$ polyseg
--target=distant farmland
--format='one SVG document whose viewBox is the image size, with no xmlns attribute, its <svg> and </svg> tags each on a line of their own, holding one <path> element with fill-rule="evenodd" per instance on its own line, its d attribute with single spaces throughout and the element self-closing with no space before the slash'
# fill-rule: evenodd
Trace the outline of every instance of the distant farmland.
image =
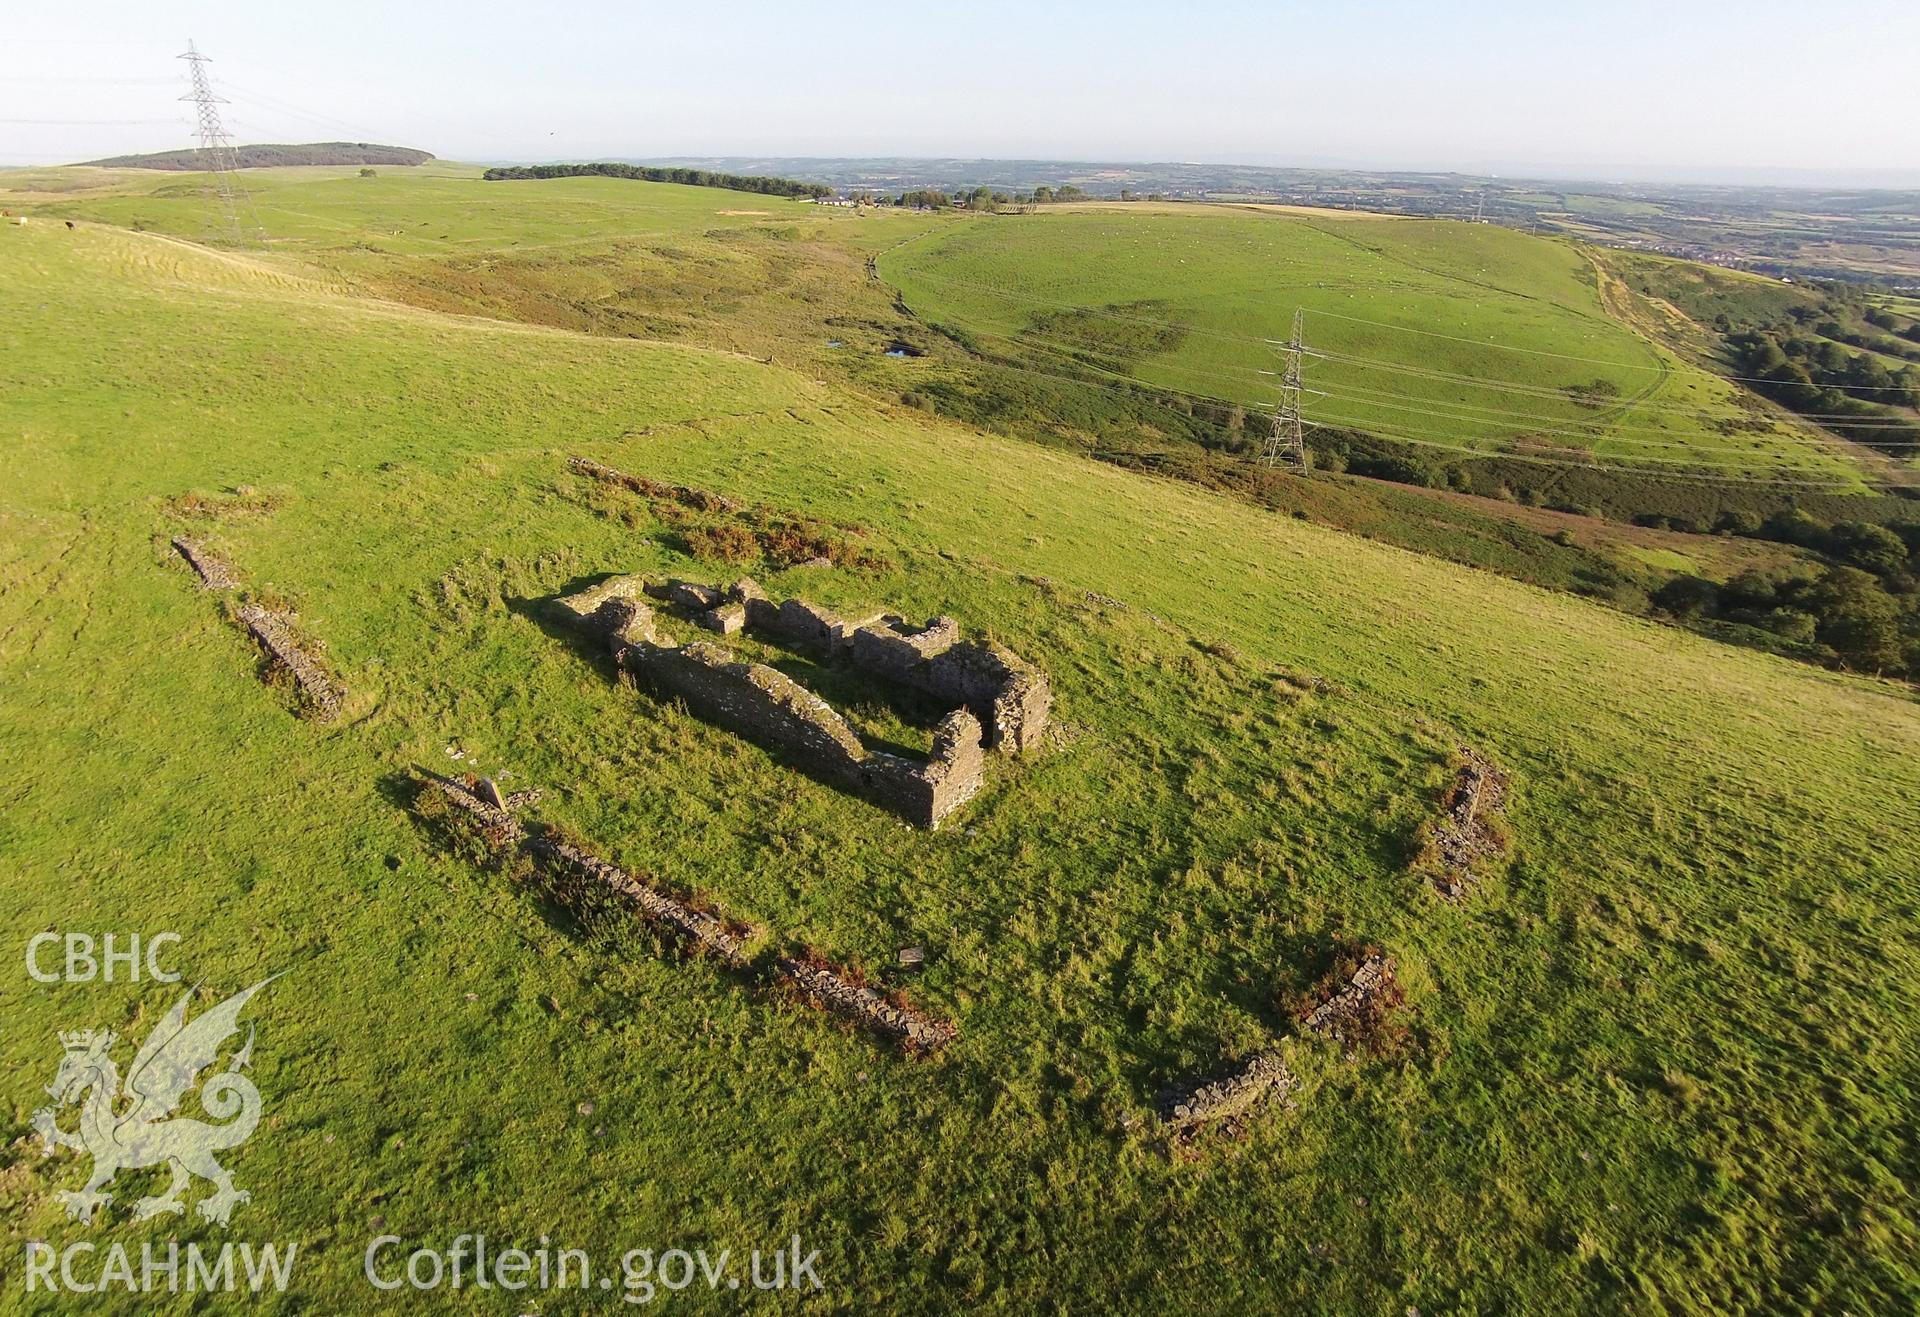
<svg viewBox="0 0 1920 1317">
<path fill-rule="evenodd" d="M 1066 359 L 1165 388 L 1254 407 L 1271 405 L 1278 356 L 1274 343 L 1288 337 L 1296 307 L 1304 311 L 1308 362 L 1309 417 L 1329 426 L 1360 428 L 1437 450 L 1571 452 L 1658 469 L 1693 467 L 1829 481 L 1854 474 L 1851 463 L 1795 421 L 1757 406 L 1734 387 L 1656 343 L 1630 320 L 1649 315 L 1576 248 L 1491 225 L 1241 209 L 1098 205 L 1008 217 L 941 230 L 883 255 L 878 269 L 927 321 L 1042 357 Z"/>
</svg>

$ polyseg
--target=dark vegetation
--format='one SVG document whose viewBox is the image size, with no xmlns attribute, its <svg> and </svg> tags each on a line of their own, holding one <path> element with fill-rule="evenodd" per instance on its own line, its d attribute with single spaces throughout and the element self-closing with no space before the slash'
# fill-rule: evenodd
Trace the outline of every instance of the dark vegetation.
<svg viewBox="0 0 1920 1317">
<path fill-rule="evenodd" d="M 1656 260 L 1615 258 L 1615 266 L 1634 289 L 1675 306 L 1712 335 L 1701 346 L 1719 356 L 1719 365 L 1759 393 L 1853 441 L 1904 458 L 1920 440 L 1920 346 L 1907 335 L 1915 326 L 1879 305 L 1880 293 L 1851 283 L 1779 284 Z"/>
<path fill-rule="evenodd" d="M 574 471 L 597 483 L 639 495 L 645 502 L 592 500 L 601 513 L 636 529 L 645 529 L 651 517 L 667 529 L 667 540 L 677 549 L 703 561 L 781 569 L 804 565 L 825 565 L 876 572 L 892 567 L 887 557 L 870 543 L 867 527 L 831 523 L 689 487 L 678 486 L 588 463 L 575 462 Z"/>
<path fill-rule="evenodd" d="M 1920 525 L 1906 523 L 1897 529 L 1854 521 L 1827 523 L 1800 510 L 1779 513 L 1764 523 L 1730 516 L 1727 531 L 1793 543 L 1820 554 L 1829 564 L 1818 569 L 1742 573 L 1722 585 L 1691 575 L 1679 575 L 1655 592 L 1652 603 L 1664 613 L 1689 622 L 1717 624 L 1708 628 L 1738 639 L 1757 631 L 1753 643 L 1855 670 L 1893 676 L 1920 677 Z"/>
<path fill-rule="evenodd" d="M 1872 293 L 1854 285 L 1833 284 L 1811 290 L 1817 298 L 1754 313 L 1722 310 L 1712 317 L 1737 374 L 1748 377 L 1753 388 L 1786 407 L 1818 419 L 1822 425 L 1855 441 L 1902 457 L 1920 438 L 1920 354 L 1920 343 L 1908 339 L 1914 327 L 1871 301 Z"/>
<path fill-rule="evenodd" d="M 1041 185 L 1030 190 L 1007 190 L 982 184 L 949 192 L 934 188 L 923 188 L 902 192 L 889 203 L 884 194 L 854 192 L 855 199 L 877 205 L 891 204 L 902 208 L 926 210 L 960 207 L 978 211 L 995 211 L 1010 205 L 1023 207 L 1088 199 L 1088 194 L 1077 186 L 1067 185 L 1056 187 Z"/>
<path fill-rule="evenodd" d="M 415 149 L 369 143 L 325 142 L 304 144 L 255 144 L 233 148 L 240 168 L 335 165 L 418 165 L 436 159 L 431 153 Z M 186 171 L 199 171 L 212 167 L 203 148 L 184 148 L 173 151 L 111 157 L 85 162 L 92 166 Z"/>
<path fill-rule="evenodd" d="M 483 178 L 491 181 L 596 176 L 707 187 L 792 198 L 817 198 L 831 195 L 832 189 L 823 185 L 776 177 L 735 175 L 696 169 L 653 167 L 614 163 L 585 163 L 498 167 L 488 169 Z"/>
</svg>

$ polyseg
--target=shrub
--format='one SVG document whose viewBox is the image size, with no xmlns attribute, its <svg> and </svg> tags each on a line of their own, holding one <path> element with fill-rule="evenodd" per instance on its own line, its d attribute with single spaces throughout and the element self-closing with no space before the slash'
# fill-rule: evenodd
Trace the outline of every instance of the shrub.
<svg viewBox="0 0 1920 1317">
<path fill-rule="evenodd" d="M 1653 592 L 1652 601 L 1660 609 L 1679 617 L 1712 616 L 1717 612 L 1720 600 L 1720 588 L 1713 582 L 1694 575 L 1678 575 Z"/>
</svg>

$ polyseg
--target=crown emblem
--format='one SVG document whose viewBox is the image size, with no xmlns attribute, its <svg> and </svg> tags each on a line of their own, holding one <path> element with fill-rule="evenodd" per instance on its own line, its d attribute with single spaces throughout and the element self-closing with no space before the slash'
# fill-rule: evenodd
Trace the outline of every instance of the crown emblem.
<svg viewBox="0 0 1920 1317">
<path fill-rule="evenodd" d="M 66 1050 L 71 1053 L 90 1053 L 96 1050 L 105 1051 L 117 1040 L 117 1034 L 109 1030 L 84 1029 L 76 1031 L 63 1031 L 58 1034 L 58 1039 Z"/>
</svg>

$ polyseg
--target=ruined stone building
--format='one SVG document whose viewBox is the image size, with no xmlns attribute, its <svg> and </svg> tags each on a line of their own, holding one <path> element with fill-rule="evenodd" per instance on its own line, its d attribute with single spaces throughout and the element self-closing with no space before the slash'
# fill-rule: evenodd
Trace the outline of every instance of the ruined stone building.
<svg viewBox="0 0 1920 1317">
<path fill-rule="evenodd" d="M 980 787 L 986 749 L 1015 754 L 1037 746 L 1050 714 L 1050 685 L 1045 674 L 999 645 L 961 639 L 956 621 L 942 617 L 916 628 L 889 614 L 851 622 L 802 599 L 772 600 L 749 578 L 727 587 L 619 576 L 555 602 L 574 626 L 606 639 L 619 669 L 658 694 L 681 701 L 698 716 L 788 756 L 812 775 L 931 829 L 970 799 Z M 798 681 L 764 664 L 744 662 L 721 644 L 704 641 L 681 645 L 657 633 L 653 601 L 658 601 L 720 637 L 749 633 L 955 706 L 935 730 L 932 753 L 926 760 L 868 750 L 839 713 Z"/>
</svg>

